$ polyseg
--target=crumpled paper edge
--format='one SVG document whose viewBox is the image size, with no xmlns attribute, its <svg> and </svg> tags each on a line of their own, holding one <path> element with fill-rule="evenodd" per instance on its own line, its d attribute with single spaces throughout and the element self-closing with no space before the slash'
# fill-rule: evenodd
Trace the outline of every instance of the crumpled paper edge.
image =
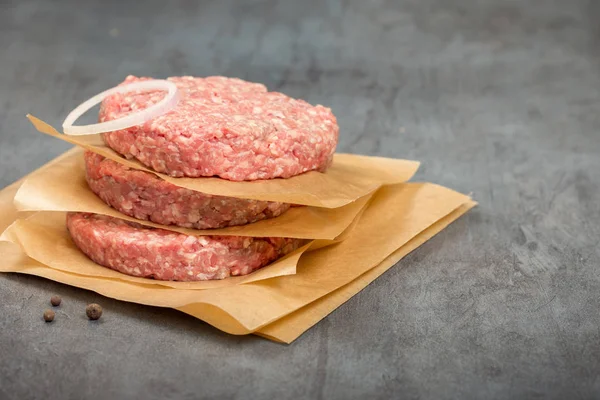
<svg viewBox="0 0 600 400">
<path fill-rule="evenodd" d="M 91 191 L 85 179 L 85 167 L 83 159 L 83 151 L 79 150 L 67 157 L 63 157 L 61 161 L 44 166 L 27 176 L 14 197 L 13 203 L 18 211 L 33 212 L 82 212 L 106 215 L 150 227 L 172 231 L 187 235 L 200 236 L 222 235 L 226 236 L 279 237 L 306 239 L 310 240 L 315 239 L 336 240 L 354 220 L 362 208 L 366 207 L 374 193 L 364 196 L 340 208 L 294 207 L 275 218 L 269 218 L 250 224 L 214 229 L 198 229 L 178 227 L 173 225 L 163 225 L 146 220 L 139 220 L 124 214 L 109 206 Z"/>
<path fill-rule="evenodd" d="M 123 301 L 133 301 L 126 296 L 116 296 L 104 290 L 102 282 L 105 278 L 94 278 L 60 271 L 44 266 L 28 257 L 18 249 L 21 254 L 13 255 L 13 257 L 20 257 L 19 267 L 8 270 L 0 262 L 0 271 L 24 273 L 44 277 L 62 283 L 93 291 L 111 298 Z M 261 331 L 263 327 L 269 326 L 278 320 L 293 314 L 297 310 L 272 320 L 251 328 L 243 325 L 225 310 L 209 303 L 194 303 L 179 307 L 173 307 L 166 304 L 157 306 L 174 308 L 200 319 L 225 332 L 236 335 L 243 335 Z M 437 224 L 439 220 L 423 230 L 396 251 L 401 250 L 414 240 L 414 247 L 408 246 L 406 254 L 423 243 L 443 229 L 461 215 L 449 220 L 447 224 L 440 226 L 429 235 L 421 237 L 426 230 Z M 137 290 L 155 288 L 150 285 L 134 284 L 121 281 L 112 283 L 125 288 L 121 293 L 131 293 Z M 6 245 L 17 246 L 8 242 L 0 242 L 0 248 L 6 260 L 8 253 L 4 249 Z M 135 303 L 154 306 L 158 305 L 136 299 Z M 330 292 L 333 293 L 359 278 L 361 276 Z M 307 306 L 327 296 L 328 294 L 315 299 Z M 269 334 L 266 329 L 262 334 L 268 338 Z M 472 203 L 465 212 L 477 203 Z M 175 289 L 165 288 L 161 290 L 179 290 Z M 455 209 L 441 219 L 453 213 Z M 365 272 L 372 271 L 375 266 Z M 202 318 L 197 315 L 202 313 Z M 385 272 L 384 268 L 381 273 Z M 378 273 L 373 279 L 379 275 Z"/>
<path fill-rule="evenodd" d="M 304 190 L 298 192 L 297 188 L 300 182 L 310 179 L 310 186 L 314 191 L 314 186 L 324 179 L 325 175 L 315 171 L 311 171 L 286 179 L 275 179 L 263 181 L 247 182 L 232 182 L 216 178 L 175 178 L 150 170 L 137 161 L 125 159 L 111 149 L 104 145 L 100 136 L 96 135 L 71 136 L 62 134 L 45 122 L 29 114 L 26 116 L 37 130 L 42 133 L 58 139 L 87 149 L 126 166 L 151 173 L 174 185 L 209 194 L 250 199 L 261 200 L 328 208 L 335 208 L 343 206 L 362 197 L 374 192 L 383 186 L 401 183 L 409 181 L 416 172 L 420 164 L 418 161 L 392 159 L 388 158 L 335 153 L 334 162 L 342 165 L 348 162 L 351 157 L 353 165 L 359 160 L 369 163 L 376 159 L 380 163 L 386 163 L 385 171 L 398 169 L 401 164 L 403 173 L 387 181 L 371 182 L 361 189 L 361 193 L 349 195 L 342 199 L 339 192 L 337 200 L 326 196 L 322 198 L 315 193 L 307 189 L 304 181 Z M 342 185 L 338 189 L 357 186 L 356 178 L 354 182 L 343 180 Z M 272 186 L 282 181 L 291 186 L 282 193 L 280 188 Z M 207 187 L 211 181 L 218 182 L 218 188 Z M 334 168 L 330 168 L 327 172 L 332 175 Z M 328 187 L 333 182 L 328 182 Z M 251 189 L 261 188 L 256 191 Z M 379 174 L 383 173 L 380 168 Z"/>
<path fill-rule="evenodd" d="M 405 245 L 394 252 L 378 265 L 344 286 L 292 313 L 254 332 L 258 336 L 281 343 L 290 344 L 307 331 L 365 288 L 406 256 L 446 228 L 478 204 L 475 200 L 464 204 L 413 238 Z"/>
</svg>

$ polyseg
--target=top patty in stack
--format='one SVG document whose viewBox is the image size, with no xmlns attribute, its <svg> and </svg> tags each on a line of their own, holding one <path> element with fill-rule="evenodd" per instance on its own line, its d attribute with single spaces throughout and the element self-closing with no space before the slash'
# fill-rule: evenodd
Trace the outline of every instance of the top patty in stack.
<svg viewBox="0 0 600 400">
<path fill-rule="evenodd" d="M 330 109 L 319 105 L 313 106 L 302 100 L 297 100 L 276 92 L 268 92 L 264 85 L 244 81 L 236 78 L 214 77 L 201 78 L 187 77 L 167 78 L 178 86 L 179 92 L 179 102 L 174 109 L 142 125 L 107 133 L 103 137 L 107 145 L 128 158 L 135 158 L 150 169 L 176 177 L 199 177 L 214 176 L 235 181 L 281 178 L 287 178 L 312 170 L 324 171 L 330 165 L 337 142 L 339 130 L 336 119 Z M 118 119 L 132 112 L 146 108 L 163 98 L 163 92 L 148 92 L 139 94 L 114 94 L 102 102 L 99 118 L 101 122 Z M 149 79 L 129 76 L 123 84 Z"/>
</svg>

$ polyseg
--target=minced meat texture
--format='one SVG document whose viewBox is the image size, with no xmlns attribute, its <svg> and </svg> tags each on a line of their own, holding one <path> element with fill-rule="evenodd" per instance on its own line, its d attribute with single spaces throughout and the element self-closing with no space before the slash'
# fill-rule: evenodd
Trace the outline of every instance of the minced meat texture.
<svg viewBox="0 0 600 400">
<path fill-rule="evenodd" d="M 104 215 L 84 213 L 67 213 L 67 228 L 76 246 L 94 262 L 125 274 L 140 277 L 174 281 L 198 281 L 222 279 L 232 276 L 245 275 L 268 264 L 298 248 L 304 241 L 299 239 L 279 238 L 259 238 L 235 236 L 191 236 L 165 230 L 149 228 Z"/>
<path fill-rule="evenodd" d="M 106 144 L 124 156 L 137 159 L 143 164 L 156 171 L 176 177 L 191 177 L 214 176 L 235 181 L 281 178 L 287 178 L 312 170 L 324 171 L 330 164 L 337 144 L 339 128 L 335 117 L 330 109 L 319 105 L 314 106 L 302 100 L 294 99 L 278 92 L 268 92 L 265 86 L 234 78 L 218 77 L 197 78 L 191 77 L 167 78 L 178 86 L 180 98 L 174 109 L 139 126 L 103 134 Z M 132 112 L 144 109 L 162 99 L 165 92 L 155 91 L 142 93 L 116 94 L 108 97 L 102 102 L 99 118 L 101 122 L 118 119 Z M 122 84 L 127 84 L 146 79 L 129 76 Z"/>
<path fill-rule="evenodd" d="M 95 153 L 87 151 L 84 155 L 87 182 L 92 191 L 107 204 L 126 215 L 142 220 L 147 220 L 160 224 L 199 229 L 212 229 L 243 225 L 278 216 L 289 210 L 289 204 L 211 195 L 198 192 L 176 186 L 159 178 L 154 174 L 129 168 Z"/>
</svg>

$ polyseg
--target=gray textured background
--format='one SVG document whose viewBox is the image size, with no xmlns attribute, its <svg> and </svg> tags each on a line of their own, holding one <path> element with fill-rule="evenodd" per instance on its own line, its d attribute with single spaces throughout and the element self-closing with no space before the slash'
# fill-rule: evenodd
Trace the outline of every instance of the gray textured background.
<svg viewBox="0 0 600 400">
<path fill-rule="evenodd" d="M 436 182 L 473 195 L 481 205 L 404 260 L 288 347 L 254 337 L 232 337 L 178 312 L 117 302 L 91 293 L 28 276 L 0 275 L 0 399 L 208 398 L 388 398 L 394 395 L 406 398 L 600 398 L 600 225 L 600 1 L 544 0 L 260 1 L 212 1 L 84 2 L 0 0 L 0 186 L 4 186 L 66 150 L 65 144 L 35 133 L 24 117 L 28 111 L 58 126 L 68 111 L 86 98 L 121 81 L 128 73 L 154 76 L 223 74 L 263 82 L 273 89 L 333 107 L 341 126 L 340 151 L 422 160 L 417 179 Z M 54 324 L 43 324 L 40 315 L 54 292 L 64 296 L 64 305 Z M 102 323 L 89 324 L 81 312 L 90 300 L 106 307 Z"/>
</svg>

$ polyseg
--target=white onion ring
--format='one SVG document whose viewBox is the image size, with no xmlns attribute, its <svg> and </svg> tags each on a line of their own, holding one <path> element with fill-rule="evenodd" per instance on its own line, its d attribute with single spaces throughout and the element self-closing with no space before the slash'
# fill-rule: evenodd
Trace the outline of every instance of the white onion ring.
<svg viewBox="0 0 600 400">
<path fill-rule="evenodd" d="M 178 101 L 178 90 L 175 84 L 169 81 L 163 80 L 147 80 L 116 87 L 105 91 L 95 96 L 84 102 L 74 109 L 66 118 L 62 125 L 64 133 L 68 135 L 86 135 L 102 133 L 120 130 L 145 123 L 147 121 L 163 114 L 175 107 Z M 126 93 L 136 91 L 149 91 L 152 90 L 163 90 L 168 92 L 166 96 L 159 102 L 143 110 L 128 115 L 118 119 L 90 125 L 80 126 L 73 126 L 73 123 L 87 111 L 94 106 L 109 96 L 118 93 Z"/>
</svg>

